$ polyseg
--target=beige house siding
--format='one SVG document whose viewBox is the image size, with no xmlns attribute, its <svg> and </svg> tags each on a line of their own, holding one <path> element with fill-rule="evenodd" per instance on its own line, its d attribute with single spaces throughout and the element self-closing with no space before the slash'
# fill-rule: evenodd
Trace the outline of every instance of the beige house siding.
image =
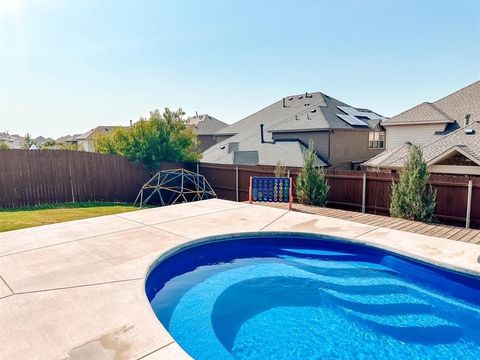
<svg viewBox="0 0 480 360">
<path fill-rule="evenodd" d="M 440 124 L 423 124 L 413 125 L 415 124 L 404 125 L 386 126 L 386 142 L 387 150 L 403 144 L 409 142 L 415 145 L 423 145 L 429 142 L 433 139 L 435 132 L 444 131 L 446 124 L 438 123 Z"/>
<path fill-rule="evenodd" d="M 381 153 L 384 149 L 368 149 L 368 143 L 369 129 L 363 130 L 340 130 L 336 129 L 331 135 L 330 158 L 329 160 L 333 167 L 349 169 L 351 165 L 351 162 L 363 162 Z"/>
<path fill-rule="evenodd" d="M 92 139 L 85 139 L 83 140 L 78 140 L 78 142 L 77 142 L 79 150 L 82 150 L 88 152 L 94 152 L 95 150 L 94 144 Z"/>
<path fill-rule="evenodd" d="M 299 140 L 308 146 L 310 140 L 312 140 L 315 146 L 315 150 L 320 157 L 328 162 L 330 155 L 330 135 L 329 131 L 324 131 L 322 132 L 319 131 L 315 132 L 299 132 L 277 133 L 272 134 L 274 140 Z"/>
<path fill-rule="evenodd" d="M 479 176 L 480 174 L 480 166 L 471 166 L 451 165 L 432 165 L 428 167 L 428 169 L 431 173 L 452 174 L 461 175 L 474 175 Z"/>
</svg>

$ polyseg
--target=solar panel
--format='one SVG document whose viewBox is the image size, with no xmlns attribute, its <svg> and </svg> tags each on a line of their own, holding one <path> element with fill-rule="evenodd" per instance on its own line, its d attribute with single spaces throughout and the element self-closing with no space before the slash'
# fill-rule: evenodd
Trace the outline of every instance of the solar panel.
<svg viewBox="0 0 480 360">
<path fill-rule="evenodd" d="M 336 115 L 349 124 L 353 126 L 363 126 L 368 127 L 368 125 L 364 122 L 358 119 L 354 116 L 352 115 L 338 114 Z"/>
<path fill-rule="evenodd" d="M 349 115 L 357 117 L 366 117 L 371 120 L 380 119 L 381 119 L 381 116 L 371 111 L 365 109 L 359 110 L 358 109 L 346 106 L 337 106 L 337 108 L 346 114 Z"/>
</svg>

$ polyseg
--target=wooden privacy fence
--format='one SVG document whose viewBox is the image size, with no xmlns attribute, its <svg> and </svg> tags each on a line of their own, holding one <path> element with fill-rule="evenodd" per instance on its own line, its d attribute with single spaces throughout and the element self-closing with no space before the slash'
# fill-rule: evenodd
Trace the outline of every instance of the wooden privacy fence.
<svg viewBox="0 0 480 360">
<path fill-rule="evenodd" d="M 327 171 L 326 175 L 330 188 L 327 205 L 329 207 L 360 211 L 376 214 L 389 215 L 389 211 L 392 181 L 398 179 L 397 175 L 385 172 L 335 171 Z M 429 182 L 437 194 L 436 216 L 440 222 L 453 225 L 480 228 L 480 178 L 476 177 L 441 175 L 431 175 Z M 194 164 L 163 164 L 161 168 L 185 167 L 192 171 L 196 171 L 205 176 L 217 194 L 219 198 L 236 201 L 248 201 L 249 176 L 273 176 L 275 167 L 271 166 L 226 165 L 206 163 Z M 301 168 L 288 168 L 294 182 L 294 198 L 296 202 L 296 180 Z"/>
<path fill-rule="evenodd" d="M 51 150 L 34 151 L 26 150 L 0 150 L 0 208 L 8 208 L 48 203 L 92 201 L 123 202 L 133 202 L 140 188 L 150 178 L 150 173 L 142 165 L 130 163 L 126 158 L 120 156 L 71 151 Z M 326 177 L 330 186 L 327 206 L 384 215 L 389 215 L 389 210 L 392 181 L 396 179 L 396 175 L 382 172 L 326 171 Z M 430 183 L 437 193 L 436 215 L 440 222 L 456 225 L 480 228 L 480 178 L 463 176 L 431 175 Z M 274 166 L 227 165 L 204 163 L 172 164 L 164 163 L 162 169 L 183 167 L 204 175 L 220 198 L 236 201 L 248 201 L 249 176 L 269 176 L 274 174 Z M 294 199 L 296 200 L 296 182 L 300 168 L 290 168 L 289 173 L 294 183 Z"/>
<path fill-rule="evenodd" d="M 110 202 L 133 202 L 137 193 L 143 184 L 149 177 L 149 172 L 141 165 L 131 163 L 125 158 L 120 156 L 74 151 L 52 150 L 33 151 L 29 150 L 0 150 L 0 208 L 8 208 L 50 203 L 93 201 Z"/>
</svg>

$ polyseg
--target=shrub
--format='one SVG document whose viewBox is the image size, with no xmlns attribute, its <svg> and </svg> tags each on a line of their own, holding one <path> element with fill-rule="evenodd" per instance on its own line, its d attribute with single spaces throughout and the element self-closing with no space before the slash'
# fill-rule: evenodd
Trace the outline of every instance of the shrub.
<svg viewBox="0 0 480 360">
<path fill-rule="evenodd" d="M 304 159 L 304 164 L 302 170 L 298 176 L 297 183 L 297 196 L 300 203 L 318 206 L 325 206 L 329 189 L 330 188 L 325 178 L 324 168 L 315 166 L 316 156 L 313 146 L 313 142 L 310 142 L 308 150 L 305 154 Z"/>
<path fill-rule="evenodd" d="M 405 166 L 400 172 L 400 178 L 398 182 L 393 182 L 390 209 L 391 216 L 412 220 L 431 222 L 435 221 L 434 212 L 436 204 L 436 194 L 428 184 L 430 174 L 427 169 L 427 165 L 423 159 L 421 149 L 417 146 L 413 146 Z"/>
<path fill-rule="evenodd" d="M 198 161 L 200 157 L 196 150 L 198 145 L 196 134 L 193 129 L 188 127 L 182 117 L 185 113 L 180 109 L 177 111 L 172 111 L 166 108 L 162 115 L 158 110 L 151 111 L 149 119 L 141 119 L 132 126 L 127 128 L 117 128 L 110 134 L 100 134 L 94 137 L 94 145 L 97 152 L 112 154 L 117 154 L 125 156 L 132 161 L 140 161 L 149 169 L 157 169 L 162 161 L 179 162 L 190 162 Z"/>
<path fill-rule="evenodd" d="M 285 165 L 280 161 L 277 161 L 276 166 L 274 172 L 275 177 L 286 177 L 287 175 L 287 169 Z"/>
</svg>

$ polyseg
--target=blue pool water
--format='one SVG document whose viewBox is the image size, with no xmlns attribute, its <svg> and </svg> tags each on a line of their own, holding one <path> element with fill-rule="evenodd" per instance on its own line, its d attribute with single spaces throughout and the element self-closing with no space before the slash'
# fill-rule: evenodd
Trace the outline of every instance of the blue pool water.
<svg viewBox="0 0 480 360">
<path fill-rule="evenodd" d="M 225 241 L 204 243 L 175 253 L 158 264 L 149 275 L 146 282 L 147 295 L 158 318 L 184 350 L 196 359 L 463 359 L 480 359 L 480 278 L 452 272 L 401 257 L 388 252 L 331 238 L 297 234 L 280 235 L 268 233 L 262 236 L 254 235 L 235 236 Z"/>
</svg>

